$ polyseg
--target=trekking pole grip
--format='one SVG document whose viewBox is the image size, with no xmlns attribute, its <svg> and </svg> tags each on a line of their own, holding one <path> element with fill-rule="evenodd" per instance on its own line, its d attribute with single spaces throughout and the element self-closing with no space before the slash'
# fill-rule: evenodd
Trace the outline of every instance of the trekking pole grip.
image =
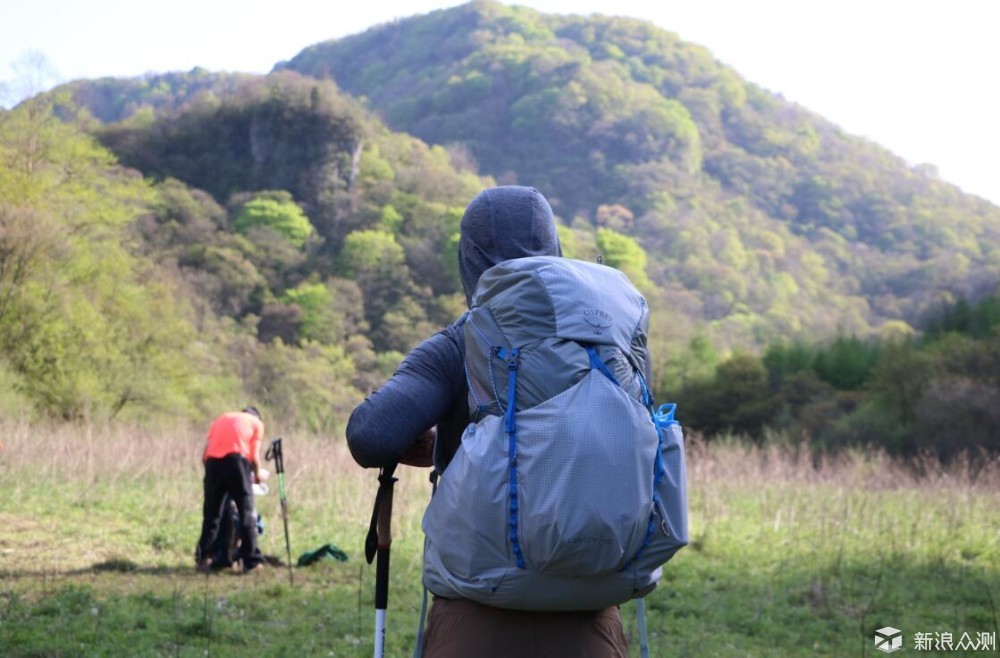
<svg viewBox="0 0 1000 658">
<path fill-rule="evenodd" d="M 375 603 L 377 609 L 387 609 L 388 592 L 389 558 L 392 539 L 391 530 L 391 522 L 393 499 L 393 486 L 397 479 L 393 475 L 396 465 L 392 465 L 382 469 L 379 476 L 380 488 L 376 525 L 377 550 Z"/>
<path fill-rule="evenodd" d="M 281 436 L 273 439 L 265 454 L 265 461 L 275 461 L 275 468 L 277 473 L 284 473 L 282 443 Z"/>
</svg>

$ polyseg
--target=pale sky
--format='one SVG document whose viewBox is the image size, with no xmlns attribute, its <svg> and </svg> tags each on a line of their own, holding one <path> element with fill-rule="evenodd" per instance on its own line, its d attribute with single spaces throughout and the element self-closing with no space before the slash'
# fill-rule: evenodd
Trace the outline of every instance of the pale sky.
<svg viewBox="0 0 1000 658">
<path fill-rule="evenodd" d="M 985 0 L 503 0 L 549 13 L 622 15 L 645 19 L 703 46 L 746 79 L 826 117 L 851 134 L 877 142 L 913 164 L 932 163 L 944 179 L 1000 205 L 1000 178 L 996 161 L 1000 153 L 1000 89 L 997 68 L 1000 63 L 1000 1 Z M 311 44 L 366 30 L 369 26 L 463 3 L 452 0 L 281 0 L 169 0 L 0 0 L 0 81 L 14 82 L 18 78 L 12 65 L 33 52 L 43 54 L 57 75 L 51 83 L 78 79 L 190 70 L 198 65 L 210 70 L 265 73 Z"/>
</svg>

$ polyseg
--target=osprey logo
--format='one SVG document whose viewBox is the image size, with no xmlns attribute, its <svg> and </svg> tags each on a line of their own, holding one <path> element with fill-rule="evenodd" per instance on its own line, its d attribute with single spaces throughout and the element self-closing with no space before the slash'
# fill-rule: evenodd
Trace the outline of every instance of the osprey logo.
<svg viewBox="0 0 1000 658">
<path fill-rule="evenodd" d="M 594 334 L 603 334 L 603 330 L 612 326 L 613 322 L 611 315 L 602 310 L 590 308 L 583 310 L 584 319 L 590 326 L 594 328 Z"/>
<path fill-rule="evenodd" d="M 601 544 L 608 545 L 613 541 L 612 538 L 595 536 L 579 536 L 572 537 L 565 540 L 565 544 L 578 545 L 584 545 L 582 544 L 590 545 Z"/>
</svg>

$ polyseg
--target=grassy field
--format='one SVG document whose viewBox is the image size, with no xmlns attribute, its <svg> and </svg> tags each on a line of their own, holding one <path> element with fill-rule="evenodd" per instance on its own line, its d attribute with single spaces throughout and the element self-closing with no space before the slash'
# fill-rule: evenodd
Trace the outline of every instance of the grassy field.
<svg viewBox="0 0 1000 658">
<path fill-rule="evenodd" d="M 292 586 L 286 570 L 272 568 L 248 577 L 227 573 L 206 577 L 193 571 L 193 551 L 200 525 L 201 431 L 151 432 L 121 428 L 44 428 L 8 422 L 0 428 L 0 588 L 0 656 L 370 656 L 372 652 L 374 569 L 364 562 L 363 550 L 377 475 L 354 466 L 341 441 L 294 435 L 284 436 L 293 559 L 328 542 L 348 553 L 348 562 L 329 560 L 295 570 Z M 878 455 L 850 454 L 820 462 L 781 447 L 753 448 L 732 444 L 691 444 L 688 459 L 692 543 L 667 565 L 659 588 L 646 599 L 653 656 L 875 656 L 875 630 L 889 625 L 903 631 L 905 655 L 994 655 L 998 652 L 958 646 L 963 636 L 980 647 L 982 638 L 1000 639 L 1000 462 L 981 466 L 920 464 L 921 474 Z M 430 493 L 426 471 L 402 467 L 396 496 L 387 655 L 411 655 L 420 607 L 421 513 Z M 266 554 L 286 555 L 276 484 L 257 503 L 267 527 L 261 542 Z M 952 633 L 953 649 L 923 650 L 915 644 L 917 634 Z M 635 635 L 632 603 L 622 607 L 628 633 Z"/>
</svg>

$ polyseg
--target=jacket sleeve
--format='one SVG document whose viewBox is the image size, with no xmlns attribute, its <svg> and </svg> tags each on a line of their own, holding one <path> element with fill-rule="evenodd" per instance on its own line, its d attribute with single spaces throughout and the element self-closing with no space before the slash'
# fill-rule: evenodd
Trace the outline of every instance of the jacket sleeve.
<svg viewBox="0 0 1000 658">
<path fill-rule="evenodd" d="M 456 325 L 452 325 L 423 342 L 407 355 L 391 379 L 373 393 L 352 412 L 346 430 L 348 446 L 356 462 L 365 467 L 382 467 L 397 461 L 424 432 L 435 425 L 452 409 L 464 390 L 463 383 L 464 372 L 462 349 L 455 337 Z"/>
</svg>

